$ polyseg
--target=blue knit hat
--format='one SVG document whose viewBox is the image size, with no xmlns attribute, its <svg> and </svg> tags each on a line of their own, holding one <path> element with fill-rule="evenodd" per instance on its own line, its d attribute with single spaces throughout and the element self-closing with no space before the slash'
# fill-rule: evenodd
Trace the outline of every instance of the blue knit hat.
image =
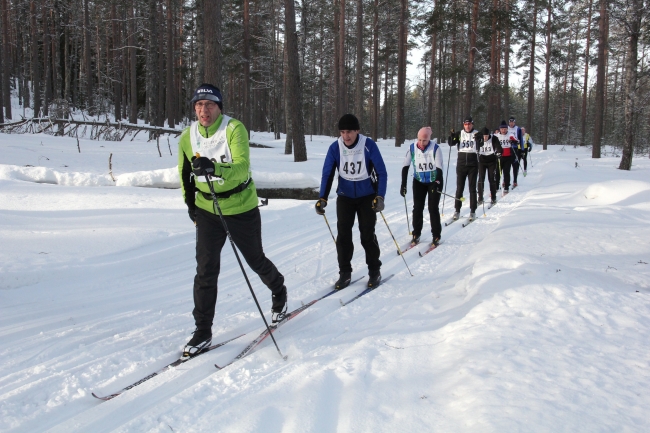
<svg viewBox="0 0 650 433">
<path fill-rule="evenodd" d="M 500 125 L 499 128 L 508 128 L 508 126 L 505 120 L 502 120 Z"/>
<path fill-rule="evenodd" d="M 223 110 L 222 101 L 222 96 L 220 91 L 217 87 L 207 83 L 202 84 L 195 90 L 194 95 L 191 101 L 192 107 L 198 100 L 208 100 L 216 102 L 220 109 Z"/>
</svg>

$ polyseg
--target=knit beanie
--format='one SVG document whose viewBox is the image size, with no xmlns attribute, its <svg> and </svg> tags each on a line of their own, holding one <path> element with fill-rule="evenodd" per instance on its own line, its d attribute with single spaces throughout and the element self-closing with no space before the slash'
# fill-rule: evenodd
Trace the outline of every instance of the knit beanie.
<svg viewBox="0 0 650 433">
<path fill-rule="evenodd" d="M 347 130 L 356 131 L 360 130 L 360 126 L 357 117 L 352 114 L 344 114 L 340 119 L 338 123 L 338 130 Z"/>
</svg>

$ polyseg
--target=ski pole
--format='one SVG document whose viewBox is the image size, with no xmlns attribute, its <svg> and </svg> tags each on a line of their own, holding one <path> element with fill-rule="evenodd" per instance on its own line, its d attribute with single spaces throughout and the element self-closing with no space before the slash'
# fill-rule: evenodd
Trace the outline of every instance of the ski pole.
<svg viewBox="0 0 650 433">
<path fill-rule="evenodd" d="M 446 196 L 446 191 L 448 176 L 450 160 L 452 149 L 451 143 L 450 145 L 448 160 L 446 177 L 445 180 L 445 189 L 444 187 L 445 194 Z M 444 216 L 444 208 L 445 198 L 443 195 L 443 199 L 442 212 L 441 216 Z M 452 128 L 452 132 L 453 134 L 453 130 Z"/>
<path fill-rule="evenodd" d="M 411 276 L 413 276 L 413 275 L 408 266 L 402 252 L 400 247 L 392 233 L 385 218 L 383 214 L 383 212 L 379 212 L 382 217 L 391 236 L 397 248 L 399 253 L 403 260 Z"/>
<path fill-rule="evenodd" d="M 457 198 L 451 195 L 440 191 L 436 191 L 436 192 L 445 196 L 449 196 L 449 197 L 462 202 L 465 201 L 465 197 Z"/>
<path fill-rule="evenodd" d="M 223 225 L 225 231 L 230 242 L 235 255 L 250 291 L 255 302 L 269 334 L 271 337 L 280 356 L 285 360 L 288 359 L 281 352 L 277 343 L 264 316 L 259 303 L 253 290 L 242 263 L 234 243 L 219 205 L 217 197 L 210 179 L 212 175 L 208 174 L 206 176 L 207 183 L 213 199 L 213 206 L 217 212 Z M 196 157 L 200 157 L 200 155 L 197 151 Z"/>
<path fill-rule="evenodd" d="M 324 213 L 323 216 L 329 230 L 333 240 L 336 246 L 336 240 L 334 236 L 330 226 L 326 217 Z"/>
<path fill-rule="evenodd" d="M 535 168 L 534 167 L 532 160 L 532 148 L 531 148 L 528 153 L 530 157 L 531 168 Z"/>
<path fill-rule="evenodd" d="M 410 224 L 409 219 L 407 205 L 406 197 L 404 195 L 405 209 L 407 221 L 407 226 L 409 235 L 413 234 L 412 233 L 410 228 Z"/>
</svg>

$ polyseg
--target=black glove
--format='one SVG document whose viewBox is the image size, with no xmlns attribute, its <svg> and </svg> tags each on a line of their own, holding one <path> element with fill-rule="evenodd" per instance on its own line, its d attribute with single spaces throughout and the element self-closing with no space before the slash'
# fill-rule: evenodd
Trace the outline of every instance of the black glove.
<svg viewBox="0 0 650 433">
<path fill-rule="evenodd" d="M 407 188 L 406 185 L 402 185 L 400 189 L 400 193 L 402 197 L 405 197 L 407 192 Z"/>
<path fill-rule="evenodd" d="M 196 206 L 194 205 L 188 205 L 188 212 L 189 216 L 192 221 L 192 222 L 196 223 Z"/>
<path fill-rule="evenodd" d="M 479 132 L 478 132 L 474 134 L 474 139 L 476 143 L 478 143 L 482 141 L 482 134 Z"/>
<path fill-rule="evenodd" d="M 384 205 L 384 201 L 383 197 L 377 195 L 373 201 L 373 207 L 372 205 L 373 210 L 377 213 L 383 211 L 385 207 Z"/>
<path fill-rule="evenodd" d="M 215 163 L 206 157 L 200 157 L 198 158 L 193 158 L 192 164 L 193 168 L 193 172 L 195 176 L 205 176 L 209 175 L 211 176 L 215 176 Z"/>
<path fill-rule="evenodd" d="M 327 205 L 327 200 L 320 198 L 315 205 L 315 209 L 317 214 L 319 215 L 323 215 L 325 214 L 325 210 L 324 209 Z"/>
<path fill-rule="evenodd" d="M 501 153 L 496 153 L 496 156 L 500 158 L 501 157 Z"/>
</svg>

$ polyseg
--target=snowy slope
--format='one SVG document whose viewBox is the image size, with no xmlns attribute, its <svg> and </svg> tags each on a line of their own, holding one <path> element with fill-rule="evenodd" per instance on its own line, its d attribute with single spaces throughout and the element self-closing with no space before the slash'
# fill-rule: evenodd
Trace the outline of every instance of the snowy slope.
<svg viewBox="0 0 650 433">
<path fill-rule="evenodd" d="M 151 173 L 175 172 L 176 146 L 159 158 L 155 143 L 82 141 L 79 154 L 74 139 L 24 135 L 0 135 L 0 426 L 2 432 L 292 432 L 535 431 L 643 432 L 649 430 L 650 256 L 650 161 L 636 158 L 632 172 L 618 171 L 618 157 L 589 158 L 590 150 L 552 146 L 547 152 L 536 147 L 528 176 L 494 208 L 465 229 L 458 223 L 442 229 L 444 244 L 422 260 L 413 249 L 404 256 L 414 276 L 410 276 L 381 218 L 377 226 L 385 276 L 396 274 L 386 285 L 343 308 L 340 304 L 362 289 L 364 280 L 315 305 L 275 333 L 287 361 L 282 361 L 270 341 L 246 358 L 219 372 L 213 365 L 226 363 L 262 330 L 262 324 L 229 245 L 225 245 L 213 340 L 219 341 L 247 332 L 246 336 L 149 381 L 106 403 L 95 399 L 89 393 L 110 394 L 173 361 L 193 330 L 191 289 L 194 272 L 194 232 L 178 190 L 134 186 L 170 186 Z M 272 199 L 262 211 L 265 252 L 286 276 L 291 310 L 325 293 L 337 276 L 335 249 L 330 234 L 310 202 Z M 317 183 L 329 138 L 316 136 L 308 145 L 309 162 L 295 163 L 283 153 L 284 143 L 258 133 L 253 140 L 276 148 L 251 150 L 254 177 L 289 186 L 301 181 Z M 404 149 L 382 140 L 379 145 L 389 170 L 389 187 L 384 214 L 399 242 L 408 242 L 403 199 L 398 194 Z M 264 311 L 270 311 L 270 295 L 257 277 L 247 270 Z M 356 277 L 366 275 L 363 250 L 357 242 L 353 263 Z M 107 163 L 111 152 L 118 188 L 112 188 Z M 447 192 L 454 193 L 454 154 L 453 150 Z M 334 231 L 336 219 L 333 205 L 327 215 Z M 451 202 L 446 199 L 444 214 L 451 215 Z"/>
</svg>

